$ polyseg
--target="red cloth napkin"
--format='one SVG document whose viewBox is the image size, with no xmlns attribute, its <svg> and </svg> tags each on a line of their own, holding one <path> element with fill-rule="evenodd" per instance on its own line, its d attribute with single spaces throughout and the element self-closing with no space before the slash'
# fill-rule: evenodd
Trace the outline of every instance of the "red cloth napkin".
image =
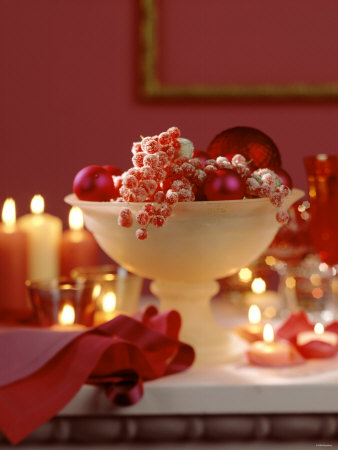
<svg viewBox="0 0 338 450">
<path fill-rule="evenodd" d="M 84 383 L 98 384 L 104 387 L 108 398 L 118 406 L 134 404 L 143 396 L 143 381 L 152 379 L 186 370 L 194 361 L 194 352 L 192 347 L 179 341 L 180 315 L 175 311 L 159 314 L 154 307 L 149 307 L 143 314 L 139 314 L 139 320 L 122 315 L 94 329 L 69 332 L 60 332 L 43 329 L 23 328 L 0 330 L 0 429 L 13 445 L 18 443 L 39 426 L 53 417 L 74 397 Z"/>
</svg>

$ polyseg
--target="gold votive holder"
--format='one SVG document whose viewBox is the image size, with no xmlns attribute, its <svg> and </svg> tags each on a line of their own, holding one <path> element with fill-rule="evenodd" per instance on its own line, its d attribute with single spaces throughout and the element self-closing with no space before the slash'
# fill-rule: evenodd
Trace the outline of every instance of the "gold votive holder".
<svg viewBox="0 0 338 450">
<path fill-rule="evenodd" d="M 51 327 L 62 331 L 79 329 L 85 327 L 93 326 L 94 320 L 95 304 L 93 300 L 93 284 L 64 277 L 41 280 L 27 280 L 26 284 L 33 309 L 38 324 L 43 327 Z"/>
<path fill-rule="evenodd" d="M 72 270 L 71 276 L 74 280 L 81 283 L 89 283 L 93 285 L 93 299 L 95 303 L 95 307 L 94 324 L 97 325 L 112 319 L 117 315 L 121 313 L 131 315 L 137 311 L 141 294 L 143 282 L 143 278 L 131 273 L 119 266 L 112 264 L 88 267 L 79 267 Z"/>
</svg>

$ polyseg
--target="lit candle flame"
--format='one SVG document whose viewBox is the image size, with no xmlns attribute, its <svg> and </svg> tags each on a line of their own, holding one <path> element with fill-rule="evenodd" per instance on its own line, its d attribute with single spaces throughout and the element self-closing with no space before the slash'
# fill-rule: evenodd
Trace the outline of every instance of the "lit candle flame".
<svg viewBox="0 0 338 450">
<path fill-rule="evenodd" d="M 272 343 L 274 340 L 274 334 L 273 327 L 269 323 L 265 325 L 263 331 L 263 338 L 264 342 L 268 343 Z"/>
<path fill-rule="evenodd" d="M 323 334 L 324 332 L 324 328 L 323 324 L 322 324 L 318 322 L 318 323 L 315 324 L 314 328 L 314 332 L 317 334 Z"/>
<path fill-rule="evenodd" d="M 40 195 L 34 195 L 33 199 L 32 197 L 30 208 L 32 213 L 35 214 L 40 214 L 44 212 L 44 198 Z"/>
<path fill-rule="evenodd" d="M 68 304 L 65 304 L 59 314 L 58 319 L 60 324 L 65 325 L 70 325 L 74 324 L 75 320 L 75 312 L 73 306 Z"/>
<path fill-rule="evenodd" d="M 77 206 L 73 206 L 70 210 L 69 215 L 69 226 L 71 230 L 82 230 L 83 228 L 84 222 L 82 210 L 78 207 Z"/>
<path fill-rule="evenodd" d="M 252 271 L 248 268 L 243 268 L 239 271 L 238 275 L 239 279 L 243 282 L 247 282 L 251 281 L 252 277 Z"/>
<path fill-rule="evenodd" d="M 9 198 L 5 200 L 2 211 L 2 220 L 6 227 L 10 228 L 14 226 L 16 221 L 16 212 L 15 201 L 11 198 Z"/>
<path fill-rule="evenodd" d="M 114 311 L 116 307 L 116 296 L 114 292 L 108 292 L 103 298 L 102 303 L 102 307 L 103 311 L 108 313 Z"/>
<path fill-rule="evenodd" d="M 257 294 L 261 294 L 265 292 L 266 288 L 266 284 L 264 280 L 261 278 L 255 278 L 252 283 L 251 286 L 252 291 Z"/>
<path fill-rule="evenodd" d="M 251 305 L 249 309 L 248 316 L 249 322 L 252 324 L 257 324 L 260 322 L 261 318 L 261 312 L 258 306 L 256 305 Z"/>
</svg>

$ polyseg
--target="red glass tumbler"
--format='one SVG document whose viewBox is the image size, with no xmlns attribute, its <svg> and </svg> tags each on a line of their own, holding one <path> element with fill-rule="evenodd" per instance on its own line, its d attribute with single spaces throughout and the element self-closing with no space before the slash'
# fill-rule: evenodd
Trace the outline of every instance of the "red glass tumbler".
<svg viewBox="0 0 338 450">
<path fill-rule="evenodd" d="M 331 266 L 338 264 L 338 161 L 338 156 L 334 155 L 318 154 L 319 155 L 305 157 L 304 161 L 308 182 L 310 202 L 310 212 L 311 216 L 310 225 L 310 233 L 315 248 L 321 260 Z"/>
</svg>

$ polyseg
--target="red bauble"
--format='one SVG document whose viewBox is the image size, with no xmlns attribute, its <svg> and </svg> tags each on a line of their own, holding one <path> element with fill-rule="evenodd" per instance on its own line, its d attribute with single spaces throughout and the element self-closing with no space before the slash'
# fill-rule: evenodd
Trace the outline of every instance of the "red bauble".
<svg viewBox="0 0 338 450">
<path fill-rule="evenodd" d="M 88 166 L 80 170 L 76 175 L 73 182 L 73 191 L 80 200 L 93 201 L 108 201 L 116 197 L 117 193 L 110 173 L 102 167 L 92 165 L 94 166 Z"/>
<path fill-rule="evenodd" d="M 226 170 L 217 170 L 209 174 L 204 184 L 204 193 L 208 201 L 217 200 L 228 200 L 243 199 L 245 192 L 245 184 L 241 177 L 234 171 L 225 169 Z"/>
<path fill-rule="evenodd" d="M 228 129 L 218 134 L 211 142 L 208 147 L 207 152 L 210 158 L 216 159 L 219 156 L 225 156 L 231 158 L 235 154 L 242 154 L 248 161 L 252 160 L 249 166 L 252 170 L 259 168 L 264 168 L 268 167 L 273 168 L 281 166 L 281 157 L 278 148 L 271 138 L 261 131 L 254 128 L 241 126 Z"/>
<path fill-rule="evenodd" d="M 106 170 L 106 171 L 112 175 L 117 176 L 121 175 L 123 173 L 122 170 L 121 170 L 115 166 L 111 165 L 105 165 L 101 167 Z"/>
<path fill-rule="evenodd" d="M 282 180 L 282 184 L 290 188 L 291 190 L 293 187 L 293 183 L 291 177 L 286 170 L 280 167 L 270 167 L 280 178 Z"/>
</svg>

